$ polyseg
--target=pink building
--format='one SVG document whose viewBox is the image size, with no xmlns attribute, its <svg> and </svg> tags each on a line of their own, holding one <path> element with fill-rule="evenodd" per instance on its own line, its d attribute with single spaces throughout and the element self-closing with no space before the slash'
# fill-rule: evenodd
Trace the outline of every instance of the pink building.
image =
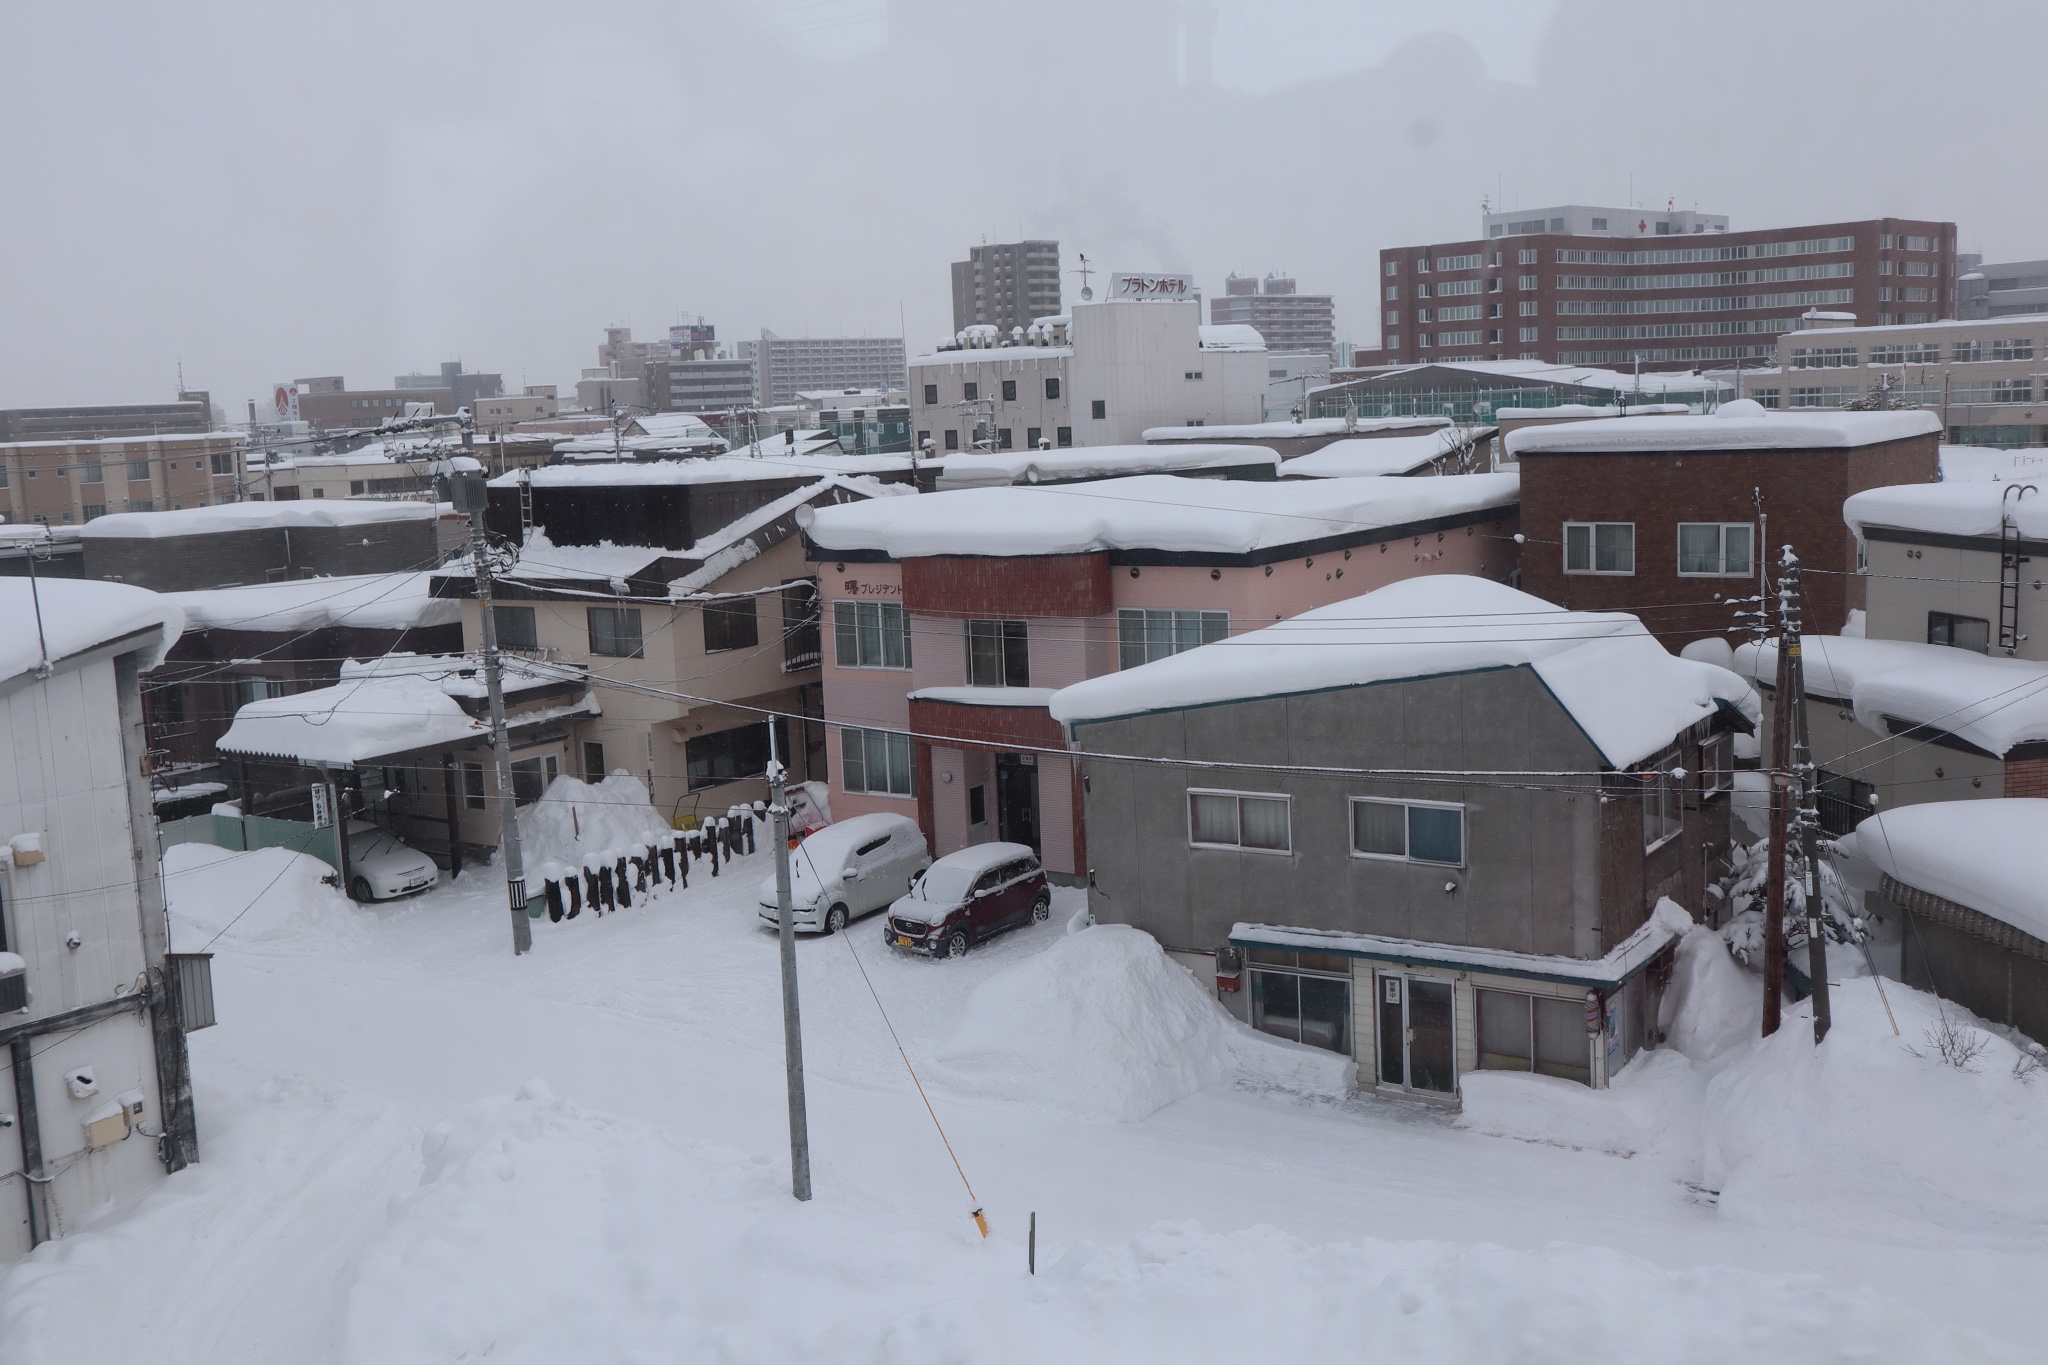
<svg viewBox="0 0 2048 1365">
<path fill-rule="evenodd" d="M 1254 483 L 1150 476 L 1062 486 L 969 489 L 817 509 L 805 529 L 824 604 L 823 695 L 834 817 L 881 810 L 915 814 L 936 856 L 995 838 L 1038 848 L 1049 876 L 1079 883 L 1088 869 L 1077 780 L 1064 734 L 1045 707 L 1056 689 L 1265 625 L 1417 574 L 1458 573 L 1505 580 L 1517 564 L 1518 475 L 1493 473 L 1432 478 L 1363 478 Z"/>
</svg>

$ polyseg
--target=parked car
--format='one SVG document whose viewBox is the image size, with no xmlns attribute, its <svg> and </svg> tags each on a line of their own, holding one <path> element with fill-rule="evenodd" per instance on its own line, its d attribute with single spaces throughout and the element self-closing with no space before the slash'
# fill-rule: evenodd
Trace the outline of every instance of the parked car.
<svg viewBox="0 0 2048 1365">
<path fill-rule="evenodd" d="M 360 902 L 386 900 L 416 893 L 436 885 L 439 875 L 438 867 L 428 856 L 404 844 L 392 833 L 362 820 L 351 820 L 348 825 L 350 876 L 348 890 L 351 897 Z"/>
<path fill-rule="evenodd" d="M 893 946 L 944 957 L 962 955 L 970 945 L 1012 928 L 1049 917 L 1051 894 L 1038 856 L 1027 845 L 1000 842 L 977 845 L 947 855 L 932 863 L 907 893 L 892 904 L 884 929 L 886 941 Z"/>
<path fill-rule="evenodd" d="M 927 844 L 915 821 L 902 815 L 867 813 L 815 830 L 791 852 L 792 921 L 795 928 L 832 933 L 844 928 L 851 919 L 885 908 L 906 892 L 914 876 L 931 864 Z M 776 879 L 772 873 L 759 884 L 760 917 L 772 926 L 779 922 Z"/>
</svg>

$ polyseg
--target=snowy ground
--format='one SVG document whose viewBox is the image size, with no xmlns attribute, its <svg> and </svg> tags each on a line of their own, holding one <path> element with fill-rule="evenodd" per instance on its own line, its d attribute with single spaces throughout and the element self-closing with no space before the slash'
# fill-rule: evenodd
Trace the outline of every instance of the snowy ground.
<svg viewBox="0 0 2048 1365">
<path fill-rule="evenodd" d="M 1825 1065 L 1815 1061 L 1798 1010 L 1777 1040 L 1757 1045 L 1722 1015 L 1744 979 L 1688 941 L 1681 1052 L 1648 1055 L 1605 1095 L 1527 1077 L 1480 1077 L 1462 1118 L 1368 1099 L 1334 1101 L 1221 1079 L 1134 1122 L 1004 1094 L 999 1069 L 1041 1031 L 1091 1077 L 1085 1027 L 1111 1027 L 1117 1012 L 1077 999 L 1059 1010 L 1107 1022 L 1061 1029 L 1033 1010 L 1035 965 L 1062 940 L 1078 894 L 1061 892 L 1052 919 L 944 963 L 885 951 L 876 920 L 799 945 L 817 1199 L 790 1201 L 775 946 L 752 905 L 766 854 L 648 907 L 536 929 L 534 953 L 516 961 L 489 870 L 400 906 L 352 907 L 281 850 L 232 857 L 190 847 L 173 853 L 180 948 L 212 938 L 220 1026 L 192 1037 L 204 1162 L 0 1275 L 0 1359 L 28 1365 L 145 1354 L 162 1362 L 1279 1360 L 1312 1350 L 1334 1359 L 1733 1361 L 2036 1359 L 2048 1318 L 2048 1179 L 2041 1172 L 2048 1080 L 2015 1079 L 2003 1041 L 1969 1074 L 1915 1054 L 1935 1005 L 1892 985 L 1897 1039 L 1870 981 L 1844 985 Z M 858 966 L 894 1022 L 994 1229 L 986 1242 Z M 1164 1005 L 1193 1036 L 1214 1033 L 1178 996 Z M 1039 1275 L 1025 1275 L 1024 1231 L 1038 1212 Z M 1005 1008 L 1026 1036 L 1007 1055 L 999 1033 Z M 1013 1093 L 1056 1094 L 1031 1066 Z"/>
</svg>

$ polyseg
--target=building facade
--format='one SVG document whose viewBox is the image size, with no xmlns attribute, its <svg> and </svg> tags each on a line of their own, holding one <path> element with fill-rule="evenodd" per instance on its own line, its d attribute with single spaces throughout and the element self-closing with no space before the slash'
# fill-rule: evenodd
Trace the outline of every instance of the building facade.
<svg viewBox="0 0 2048 1365">
<path fill-rule="evenodd" d="M 1711 415 L 1600 418 L 1518 430 L 1505 441 L 1522 479 L 1524 549 L 1520 585 L 1536 596 L 1574 610 L 1629 610 L 1674 651 L 1697 640 L 1737 636 L 1743 628 L 1734 600 L 1761 594 L 1766 560 L 1791 544 L 1807 569 L 1805 624 L 1814 633 L 1838 633 L 1864 601 L 1856 538 L 1842 522 L 1843 500 L 1864 489 L 1934 480 L 1938 466 L 1936 422 L 1923 412 L 1772 414 L 1738 401 Z"/>
<path fill-rule="evenodd" d="M 14 1261 L 199 1158 L 184 1033 L 211 1022 L 212 1000 L 205 960 L 172 957 L 149 781 L 139 677 L 178 639 L 177 611 L 148 592 L 115 584 L 47 581 L 0 580 L 0 638 L 36 642 L 40 614 L 49 674 L 37 650 L 11 649 L 0 685 L 0 742 L 10 757 L 0 772 L 0 1092 L 10 1122 L 0 1129 L 0 1263 Z"/>
<path fill-rule="evenodd" d="M 756 403 L 769 408 L 798 403 L 801 392 L 824 389 L 866 389 L 901 390 L 905 381 L 906 347 L 901 337 L 781 337 L 763 328 L 758 340 L 741 341 L 734 349 L 739 358 L 754 361 L 756 372 Z"/>
<path fill-rule="evenodd" d="M 47 441 L 87 441 L 123 437 L 209 433 L 216 427 L 209 393 L 190 390 L 173 403 L 118 405 L 88 405 L 0 410 L 0 443 Z"/>
<path fill-rule="evenodd" d="M 1321 357 L 1326 368 L 1335 351 L 1333 296 L 1300 294 L 1295 279 L 1269 274 L 1262 279 L 1229 275 L 1226 280 L 1224 296 L 1209 299 L 1211 324 L 1242 324 L 1256 328 L 1272 352 L 1299 352 Z"/>
<path fill-rule="evenodd" d="M 1975 319 L 2048 314 L 2048 260 L 1986 263 L 1975 257 L 1963 257 L 1959 264 L 1963 272 L 1959 316 L 1966 319 Z"/>
<path fill-rule="evenodd" d="M 404 417 L 413 405 L 424 404 L 433 412 L 453 416 L 458 405 L 451 390 L 444 387 L 395 387 L 388 389 L 350 390 L 341 375 L 295 379 L 299 419 L 319 433 L 371 427 Z"/>
<path fill-rule="evenodd" d="M 1057 447 L 1140 443 L 1148 427 L 1257 423 L 1263 418 L 1268 356 L 1262 340 L 1247 327 L 1202 325 L 1199 301 L 1089 302 L 1030 328 L 1020 344 L 1008 344 L 996 332 L 971 330 L 947 348 L 912 360 L 909 404 L 918 447 L 930 440 L 936 450 L 1034 448 L 1043 440 Z"/>
<path fill-rule="evenodd" d="M 1745 361 L 1769 364 L 1779 334 L 1797 330 L 1801 314 L 1815 308 L 1846 312 L 1864 326 L 1926 322 L 1957 315 L 1955 225 L 1932 221 L 1885 219 L 1736 232 L 1717 216 L 1571 208 L 1487 216 L 1481 239 L 1385 249 L 1380 252 L 1382 363 L 1413 363 L 1436 359 L 1525 359 L 1567 364 L 1691 370 Z"/>
<path fill-rule="evenodd" d="M 951 264 L 954 332 L 976 326 L 993 326 L 1005 334 L 1062 311 L 1059 244 L 1052 240 L 1028 240 L 1010 244 L 986 244 L 970 248 L 968 259 Z"/>
<path fill-rule="evenodd" d="M 176 436 L 34 441 L 0 444 L 0 511 L 9 523 L 80 524 L 114 513 L 207 507 L 236 501 L 245 476 L 246 438 L 241 433 L 221 432 Z"/>
<path fill-rule="evenodd" d="M 461 361 L 442 362 L 435 374 L 415 373 L 395 376 L 394 387 L 398 389 L 447 390 L 455 407 L 469 407 L 474 413 L 480 401 L 501 396 L 504 392 L 501 374 L 465 371 Z"/>
</svg>

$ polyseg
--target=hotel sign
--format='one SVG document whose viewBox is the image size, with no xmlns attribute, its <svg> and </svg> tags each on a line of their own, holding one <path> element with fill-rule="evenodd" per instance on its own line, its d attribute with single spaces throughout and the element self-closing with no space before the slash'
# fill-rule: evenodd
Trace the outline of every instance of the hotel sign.
<svg viewBox="0 0 2048 1365">
<path fill-rule="evenodd" d="M 1113 277 L 1112 298 L 1147 300 L 1188 300 L 1196 297 L 1196 287 L 1192 274 L 1165 274 L 1134 272 L 1118 272 Z"/>
</svg>

